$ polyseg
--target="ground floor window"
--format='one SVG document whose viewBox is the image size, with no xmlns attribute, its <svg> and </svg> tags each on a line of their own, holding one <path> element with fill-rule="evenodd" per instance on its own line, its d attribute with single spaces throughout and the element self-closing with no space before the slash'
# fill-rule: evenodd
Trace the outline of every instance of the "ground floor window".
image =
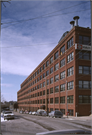
<svg viewBox="0 0 92 135">
<path fill-rule="evenodd" d="M 60 109 L 60 110 L 64 115 L 65 113 L 65 109 Z"/>
<path fill-rule="evenodd" d="M 50 108 L 50 112 L 53 111 L 53 108 Z"/>
<path fill-rule="evenodd" d="M 69 109 L 68 112 L 69 112 L 69 116 L 73 116 L 73 110 Z"/>
</svg>

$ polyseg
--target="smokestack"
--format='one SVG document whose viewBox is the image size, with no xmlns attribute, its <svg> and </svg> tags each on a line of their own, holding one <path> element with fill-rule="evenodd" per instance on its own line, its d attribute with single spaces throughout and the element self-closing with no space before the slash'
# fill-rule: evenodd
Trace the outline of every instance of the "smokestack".
<svg viewBox="0 0 92 135">
<path fill-rule="evenodd" d="M 78 26 L 78 22 L 79 16 L 75 16 L 73 19 L 75 20 L 75 26 Z"/>
<path fill-rule="evenodd" d="M 71 30 L 74 26 L 74 21 L 72 21 L 70 22 L 71 26 Z"/>
</svg>

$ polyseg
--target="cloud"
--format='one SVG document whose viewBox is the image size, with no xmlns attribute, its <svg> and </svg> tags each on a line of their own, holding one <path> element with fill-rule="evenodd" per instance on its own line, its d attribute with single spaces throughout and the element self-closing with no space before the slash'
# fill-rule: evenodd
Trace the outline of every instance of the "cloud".
<svg viewBox="0 0 92 135">
<path fill-rule="evenodd" d="M 70 30 L 71 29 L 70 22 L 76 14 L 77 13 L 73 13 L 71 14 L 65 14 L 60 16 L 54 17 L 56 16 L 45 18 L 39 19 L 21 23 L 19 23 L 16 25 L 11 25 L 5 29 L 2 29 L 1 33 L 2 47 L 8 47 L 6 48 L 2 48 L 1 51 L 1 69 L 2 73 L 11 74 L 23 75 L 25 76 L 29 75 L 52 50 L 57 44 L 63 33 Z M 71 2 L 66 2 L 66 6 L 64 2 L 50 2 L 51 5 L 54 5 L 52 6 L 45 6 L 50 4 L 47 2 L 42 2 L 36 9 L 36 7 L 37 3 L 30 2 L 28 3 L 22 2 L 23 6 L 21 6 L 21 2 L 17 3 L 18 2 L 14 2 L 14 4 L 13 2 L 10 9 L 10 5 L 8 5 L 9 11 L 6 9 L 1 13 L 5 14 L 7 11 L 7 17 L 5 16 L 3 17 L 3 21 L 14 20 L 18 20 L 25 19 L 38 16 L 61 9 L 71 6 L 77 4 L 75 2 L 71 5 Z M 91 24 L 87 22 L 86 18 L 84 22 L 84 18 L 81 18 L 89 12 L 83 13 L 78 12 L 77 15 L 79 15 L 81 20 L 81 22 L 80 20 L 81 26 L 86 25 L 88 24 L 87 28 Z M 73 8 L 74 9 L 73 11 L 79 10 L 77 6 Z M 68 9 L 66 13 L 67 13 L 72 10 L 73 9 Z M 32 7 L 36 6 L 35 7 L 35 8 L 27 8 L 31 6 Z M 64 13 L 66 10 L 64 12 L 64 10 L 59 13 Z M 59 4 L 62 3 L 62 6 Z M 15 4 L 16 6 L 13 5 Z M 11 9 L 14 8 L 13 10 Z"/>
</svg>

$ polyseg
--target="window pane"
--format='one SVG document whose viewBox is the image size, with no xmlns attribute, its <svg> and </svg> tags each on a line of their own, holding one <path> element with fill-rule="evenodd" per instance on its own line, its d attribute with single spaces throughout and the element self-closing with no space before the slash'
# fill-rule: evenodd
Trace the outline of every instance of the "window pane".
<svg viewBox="0 0 92 135">
<path fill-rule="evenodd" d="M 89 74 L 89 67 L 83 66 L 83 73 L 85 74 Z"/>
<path fill-rule="evenodd" d="M 83 81 L 83 88 L 86 88 L 84 89 L 89 88 L 89 82 L 87 81 Z"/>
</svg>

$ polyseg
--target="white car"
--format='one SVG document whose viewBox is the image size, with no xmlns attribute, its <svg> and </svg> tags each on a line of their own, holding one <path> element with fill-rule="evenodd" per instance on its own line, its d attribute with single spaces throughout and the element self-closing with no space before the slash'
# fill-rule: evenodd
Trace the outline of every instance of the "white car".
<svg viewBox="0 0 92 135">
<path fill-rule="evenodd" d="M 3 115 L 5 121 L 5 119 L 14 119 L 14 113 L 13 115 L 12 111 L 5 111 Z"/>
<path fill-rule="evenodd" d="M 33 111 L 35 112 L 32 112 L 32 115 L 37 115 L 37 112 Z"/>
<path fill-rule="evenodd" d="M 31 115 L 32 113 L 30 110 L 29 114 Z"/>
</svg>

